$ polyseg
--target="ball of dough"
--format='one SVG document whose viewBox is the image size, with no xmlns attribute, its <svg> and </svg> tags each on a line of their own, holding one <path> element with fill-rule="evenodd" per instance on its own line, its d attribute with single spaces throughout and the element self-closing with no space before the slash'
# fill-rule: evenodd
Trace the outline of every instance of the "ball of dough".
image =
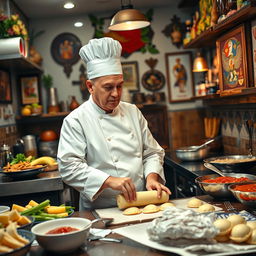
<svg viewBox="0 0 256 256">
<path fill-rule="evenodd" d="M 159 211 L 159 207 L 157 207 L 157 206 L 153 204 L 148 204 L 150 205 L 145 206 L 142 211 L 142 212 L 146 214 L 149 213 L 154 213 Z"/>
<path fill-rule="evenodd" d="M 230 238 L 233 241 L 237 243 L 241 243 L 247 240 L 250 236 L 252 232 L 251 228 L 245 224 L 238 224 L 234 226 L 231 231 Z"/>
<path fill-rule="evenodd" d="M 231 222 L 229 220 L 225 219 L 218 219 L 213 222 L 215 223 L 213 223 L 216 228 L 220 230 L 219 231 L 218 236 L 223 236 L 227 234 L 231 231 L 232 225 L 231 227 Z"/>
<path fill-rule="evenodd" d="M 256 221 L 247 221 L 246 224 L 248 226 L 253 230 L 256 229 Z"/>
<path fill-rule="evenodd" d="M 199 205 L 198 212 L 201 213 L 210 212 L 215 211 L 215 207 L 209 204 L 204 204 L 200 206 Z"/>
<path fill-rule="evenodd" d="M 256 229 L 252 230 L 252 233 L 248 240 L 247 239 L 246 243 L 256 245 Z"/>
<path fill-rule="evenodd" d="M 195 198 L 193 198 L 189 200 L 187 204 L 187 207 L 192 208 L 197 208 L 201 206 L 202 204 L 203 206 L 203 202 L 199 199 Z"/>
<path fill-rule="evenodd" d="M 162 203 L 164 204 L 160 205 L 159 209 L 162 211 L 169 207 L 174 207 L 176 206 L 172 203 L 168 202 L 166 203 Z"/>
<path fill-rule="evenodd" d="M 123 211 L 123 215 L 134 215 L 142 213 L 141 212 L 141 210 L 137 207 L 130 207 L 128 208 Z"/>
<path fill-rule="evenodd" d="M 229 235 L 218 235 L 214 237 L 215 240 L 219 242 L 225 242 L 229 241 Z"/>
<path fill-rule="evenodd" d="M 246 220 L 241 215 L 233 214 L 234 215 L 230 215 L 227 219 L 228 220 L 231 222 L 232 226 L 233 227 L 238 224 L 245 224 L 246 222 Z"/>
</svg>

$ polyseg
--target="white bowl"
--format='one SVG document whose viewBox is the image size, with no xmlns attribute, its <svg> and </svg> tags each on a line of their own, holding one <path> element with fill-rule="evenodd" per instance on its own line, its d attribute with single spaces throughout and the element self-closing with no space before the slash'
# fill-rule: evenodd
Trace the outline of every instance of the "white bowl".
<svg viewBox="0 0 256 256">
<path fill-rule="evenodd" d="M 83 218 L 69 217 L 71 218 L 57 219 L 43 222 L 32 227 L 31 232 L 36 235 L 36 239 L 40 246 L 49 251 L 61 253 L 74 251 L 75 250 L 85 243 L 89 235 L 91 225 L 91 221 L 87 219 Z M 58 234 L 45 234 L 49 231 L 59 227 L 63 227 L 64 226 L 70 226 L 79 229 L 78 231 L 66 233 Z"/>
<path fill-rule="evenodd" d="M 0 214 L 6 212 L 10 210 L 10 207 L 8 206 L 0 206 Z"/>
</svg>

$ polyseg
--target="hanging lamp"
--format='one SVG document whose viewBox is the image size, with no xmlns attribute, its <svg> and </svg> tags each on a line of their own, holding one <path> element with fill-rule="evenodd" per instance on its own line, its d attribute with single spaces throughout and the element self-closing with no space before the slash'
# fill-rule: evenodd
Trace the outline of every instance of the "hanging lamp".
<svg viewBox="0 0 256 256">
<path fill-rule="evenodd" d="M 193 72 L 204 72 L 208 71 L 208 66 L 206 60 L 202 57 L 200 52 L 197 52 L 197 56 L 194 60 L 193 65 Z"/>
<path fill-rule="evenodd" d="M 121 0 L 121 10 L 116 13 L 112 19 L 108 28 L 109 30 L 116 31 L 124 31 L 138 29 L 146 27 L 150 25 L 150 23 L 143 13 L 135 9 L 133 9 L 133 5 L 131 4 L 130 0 Z"/>
</svg>

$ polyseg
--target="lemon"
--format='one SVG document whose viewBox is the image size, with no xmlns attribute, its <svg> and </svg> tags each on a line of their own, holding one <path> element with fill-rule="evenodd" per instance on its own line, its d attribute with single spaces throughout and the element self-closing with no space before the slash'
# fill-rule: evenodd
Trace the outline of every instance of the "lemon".
<svg viewBox="0 0 256 256">
<path fill-rule="evenodd" d="M 23 108 L 22 109 L 21 113 L 23 116 L 27 116 L 31 115 L 32 112 L 30 108 L 25 107 Z"/>
</svg>

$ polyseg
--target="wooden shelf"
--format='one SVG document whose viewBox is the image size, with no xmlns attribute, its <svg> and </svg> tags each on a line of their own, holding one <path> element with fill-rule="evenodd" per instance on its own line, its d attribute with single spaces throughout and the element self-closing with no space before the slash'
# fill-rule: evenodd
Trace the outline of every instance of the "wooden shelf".
<svg viewBox="0 0 256 256">
<path fill-rule="evenodd" d="M 214 46 L 215 43 L 217 38 L 226 32 L 226 31 L 231 29 L 237 25 L 242 23 L 255 17 L 256 15 L 256 5 L 254 1 L 249 4 L 243 7 L 232 15 L 231 15 L 216 25 L 207 29 L 207 30 L 203 32 L 197 37 L 191 41 L 187 44 L 183 46 L 185 49 L 196 48 L 207 46 Z"/>
<path fill-rule="evenodd" d="M 62 121 L 70 112 L 58 112 L 60 113 L 52 114 L 44 114 L 36 116 L 17 116 L 16 119 L 17 124 L 28 124 L 44 122 Z"/>
<path fill-rule="evenodd" d="M 205 96 L 195 97 L 195 99 L 199 99 L 203 100 L 204 104 L 207 105 L 222 105 L 220 106 L 226 105 L 255 104 L 256 102 L 256 89 L 254 86 L 253 88 L 249 88 L 243 89 L 240 93 L 234 94 L 229 94 L 220 96 L 219 94 L 207 95 Z"/>
<path fill-rule="evenodd" d="M 38 65 L 23 57 L 18 57 L 20 58 L 8 59 L 1 59 L 0 62 L 0 68 L 6 69 L 9 70 L 15 70 L 18 74 L 27 73 L 25 74 L 34 73 L 42 73 L 43 71 L 43 69 Z"/>
</svg>

